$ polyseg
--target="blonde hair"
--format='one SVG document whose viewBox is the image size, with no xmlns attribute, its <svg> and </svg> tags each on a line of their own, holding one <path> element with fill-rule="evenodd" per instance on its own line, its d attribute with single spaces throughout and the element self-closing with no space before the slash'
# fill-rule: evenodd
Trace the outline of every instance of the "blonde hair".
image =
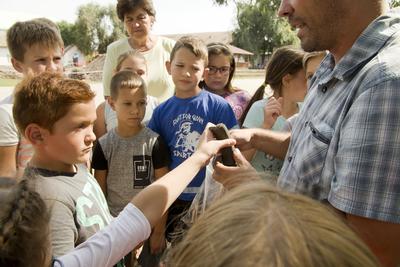
<svg viewBox="0 0 400 267">
<path fill-rule="evenodd" d="M 194 224 L 180 243 L 172 249 L 168 258 L 168 266 L 211 266 L 215 267 L 224 266 L 263 266 L 280 267 L 355 266 L 378 266 L 378 262 L 368 248 L 348 226 L 332 211 L 325 206 L 305 196 L 284 192 L 260 182 L 255 182 L 236 188 L 214 203 Z"/>
<path fill-rule="evenodd" d="M 171 52 L 170 57 L 170 62 L 172 62 L 178 50 L 182 48 L 186 48 L 193 53 L 196 57 L 201 59 L 204 60 L 205 66 L 209 65 L 208 64 L 208 52 L 207 47 L 203 41 L 199 38 L 194 36 L 183 36 L 176 42 Z"/>
<path fill-rule="evenodd" d="M 119 90 L 122 89 L 128 88 L 129 89 L 134 89 L 138 88 L 142 90 L 147 96 L 147 89 L 145 81 L 137 74 L 129 70 L 123 70 L 125 71 L 120 71 L 114 74 L 114 75 L 111 80 L 110 90 L 111 96 L 111 98 L 115 100 L 118 98 Z"/>
<path fill-rule="evenodd" d="M 304 55 L 302 62 L 304 70 L 307 66 L 308 61 L 313 58 L 318 57 L 324 58 L 327 54 L 327 51 L 317 51 L 313 52 L 307 53 Z"/>
<path fill-rule="evenodd" d="M 121 70 L 122 63 L 128 58 L 130 57 L 133 58 L 137 58 L 142 59 L 146 64 L 146 60 L 144 56 L 137 50 L 130 50 L 120 55 L 117 60 L 117 64 L 115 68 L 116 73 L 117 72 Z"/>
<path fill-rule="evenodd" d="M 94 99 L 95 94 L 87 83 L 78 80 L 66 78 L 58 73 L 51 73 L 45 72 L 34 77 L 29 77 L 25 79 L 17 85 L 14 98 L 13 113 L 14 120 L 20 132 L 24 134 L 26 128 L 30 123 L 35 123 L 51 132 L 54 125 L 57 121 L 66 115 L 73 104 L 80 103 L 86 103 Z"/>
</svg>

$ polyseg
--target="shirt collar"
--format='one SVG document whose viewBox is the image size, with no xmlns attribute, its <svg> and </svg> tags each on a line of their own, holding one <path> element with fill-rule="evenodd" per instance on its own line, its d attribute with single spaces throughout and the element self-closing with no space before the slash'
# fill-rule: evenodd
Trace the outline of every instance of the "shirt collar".
<svg viewBox="0 0 400 267">
<path fill-rule="evenodd" d="M 321 78 L 320 84 L 328 84 L 333 78 L 344 81 L 351 79 L 354 74 L 375 56 L 392 36 L 394 34 L 400 30 L 400 9 L 395 9 L 375 19 L 364 31 L 355 42 L 351 48 L 339 62 L 336 66 L 333 55 L 329 53 L 325 58 L 321 64 L 321 66 L 315 74 Z"/>
</svg>

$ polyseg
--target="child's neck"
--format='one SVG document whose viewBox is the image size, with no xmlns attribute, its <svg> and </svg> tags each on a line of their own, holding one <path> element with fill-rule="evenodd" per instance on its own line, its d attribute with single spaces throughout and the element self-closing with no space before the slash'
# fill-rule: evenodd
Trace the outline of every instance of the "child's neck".
<svg viewBox="0 0 400 267">
<path fill-rule="evenodd" d="M 226 88 L 218 89 L 215 90 L 208 87 L 205 87 L 208 89 L 206 90 L 210 92 L 218 95 L 221 96 L 225 95 L 227 92 L 228 91 L 224 89 Z"/>
<path fill-rule="evenodd" d="M 50 159 L 46 156 L 40 154 L 42 153 L 36 151 L 35 152 L 29 163 L 29 166 L 37 168 L 60 172 L 74 173 L 77 171 L 75 165 L 73 164 L 68 164 L 63 162 L 57 161 Z"/>
<path fill-rule="evenodd" d="M 132 137 L 136 135 L 144 128 L 143 124 L 141 124 L 135 127 L 125 125 L 122 123 L 118 122 L 118 127 L 117 125 L 116 131 L 119 136 L 123 138 L 127 138 Z"/>
<path fill-rule="evenodd" d="M 175 88 L 175 96 L 179 98 L 185 99 L 197 96 L 201 91 L 202 89 L 198 86 L 197 86 L 192 90 L 180 90 L 177 88 Z"/>
</svg>

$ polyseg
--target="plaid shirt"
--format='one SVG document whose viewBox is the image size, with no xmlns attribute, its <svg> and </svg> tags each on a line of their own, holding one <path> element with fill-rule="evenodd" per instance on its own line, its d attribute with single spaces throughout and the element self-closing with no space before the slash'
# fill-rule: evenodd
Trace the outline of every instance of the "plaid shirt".
<svg viewBox="0 0 400 267">
<path fill-rule="evenodd" d="M 328 54 L 313 78 L 306 99 L 292 131 L 291 143 L 277 184 L 286 190 L 302 193 L 322 201 L 329 201 L 331 205 L 346 213 L 389 222 L 400 223 L 400 17 L 400 12 L 392 12 L 378 18 L 365 30 L 352 47 L 336 66 L 332 55 Z"/>
</svg>

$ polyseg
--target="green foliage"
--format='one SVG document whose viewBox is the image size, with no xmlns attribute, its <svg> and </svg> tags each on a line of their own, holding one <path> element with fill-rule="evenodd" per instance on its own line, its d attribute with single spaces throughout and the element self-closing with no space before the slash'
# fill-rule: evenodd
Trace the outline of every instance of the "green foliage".
<svg viewBox="0 0 400 267">
<path fill-rule="evenodd" d="M 75 24 L 69 23 L 65 21 L 60 21 L 62 22 L 58 22 L 57 24 L 60 30 L 64 43 L 65 47 L 77 43 L 77 37 L 75 31 L 76 31 L 75 26 Z"/>
<path fill-rule="evenodd" d="M 297 45 L 299 41 L 285 19 L 278 18 L 277 13 L 280 4 L 280 0 L 252 0 L 248 1 L 234 1 L 237 11 L 237 26 L 233 34 L 233 43 L 234 45 L 253 52 L 259 59 L 261 63 L 264 62 L 266 54 L 272 53 L 275 48 L 285 45 Z M 215 4 L 224 5 L 222 4 L 227 4 L 228 0 L 213 0 Z"/>
<path fill-rule="evenodd" d="M 124 36 L 123 27 L 117 16 L 114 5 L 103 6 L 93 3 L 82 5 L 78 8 L 78 15 L 77 20 L 73 24 L 63 21 L 57 24 L 59 27 L 66 46 L 74 43 L 85 55 L 92 55 L 98 53 L 105 53 L 108 45 L 112 42 Z"/>
<path fill-rule="evenodd" d="M 400 0 L 392 0 L 391 2 L 391 6 L 394 7 L 399 7 L 400 5 Z"/>
</svg>

